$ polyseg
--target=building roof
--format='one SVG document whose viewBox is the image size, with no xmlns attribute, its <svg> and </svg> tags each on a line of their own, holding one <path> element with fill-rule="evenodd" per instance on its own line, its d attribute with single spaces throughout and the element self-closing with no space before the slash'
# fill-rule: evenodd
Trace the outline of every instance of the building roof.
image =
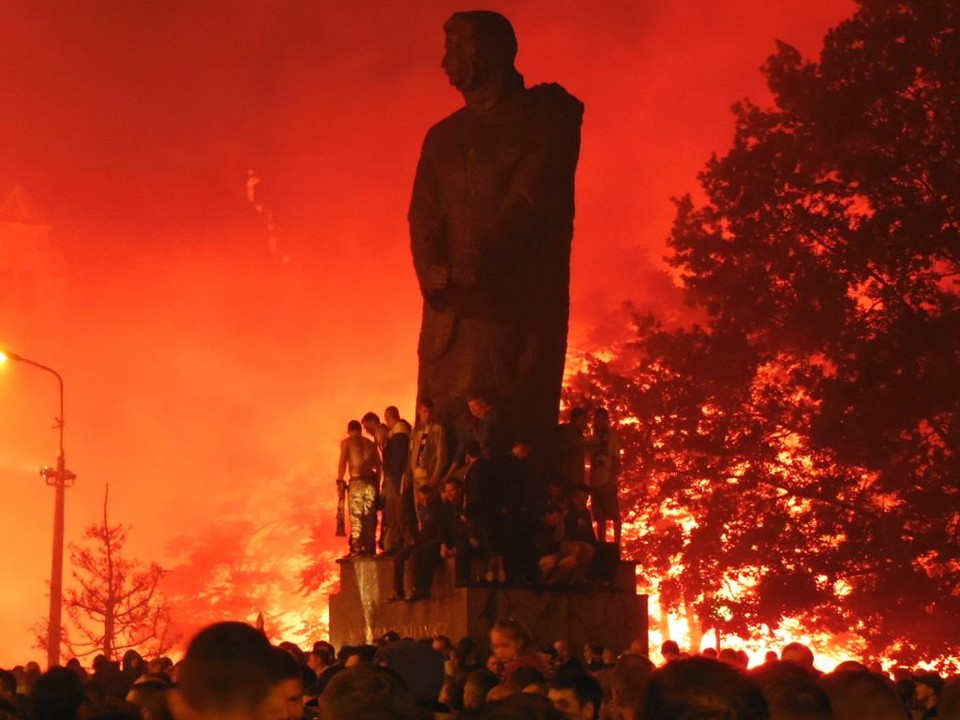
<svg viewBox="0 0 960 720">
<path fill-rule="evenodd" d="M 26 193 L 22 186 L 17 184 L 0 205 L 0 221 L 41 225 L 45 223 L 36 204 Z"/>
</svg>

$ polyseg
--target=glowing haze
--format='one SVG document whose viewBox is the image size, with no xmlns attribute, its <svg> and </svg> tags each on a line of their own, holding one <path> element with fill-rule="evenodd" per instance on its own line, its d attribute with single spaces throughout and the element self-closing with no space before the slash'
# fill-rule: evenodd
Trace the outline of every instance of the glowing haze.
<svg viewBox="0 0 960 720">
<path fill-rule="evenodd" d="M 126 554 L 170 568 L 164 587 L 184 604 L 172 610 L 187 627 L 192 618 L 264 613 L 277 630 L 322 626 L 325 598 L 298 595 L 299 570 L 316 552 L 330 558 L 343 544 L 333 538 L 335 452 L 347 420 L 392 403 L 412 417 L 420 302 L 409 257 L 405 216 L 415 164 L 425 129 L 461 104 L 439 69 L 443 21 L 462 5 L 436 0 L 408 3 L 219 1 L 163 3 L 42 3 L 12 0 L 0 11 L 0 199 L 23 187 L 0 223 L 0 270 L 18 245 L 37 251 L 26 262 L 35 280 L 24 296 L 0 289 L 0 345 L 57 369 L 66 380 L 66 460 L 79 479 L 67 494 L 67 541 L 80 541 L 83 527 L 98 520 L 106 482 L 110 484 L 110 520 L 132 526 Z M 768 98 L 759 69 L 779 37 L 815 57 L 825 31 L 853 11 L 847 0 L 659 0 L 592 3 L 518 0 L 487 5 L 512 18 L 521 44 L 517 64 L 528 83 L 559 81 L 586 103 L 573 258 L 571 343 L 580 348 L 605 338 L 623 300 L 667 307 L 673 300 L 659 263 L 672 214 L 669 197 L 695 189 L 695 175 L 712 152 L 725 150 L 733 133 L 729 105 L 746 96 L 764 103 Z M 0 522 L 9 541 L 0 604 L 0 667 L 38 658 L 28 628 L 46 615 L 53 497 L 36 470 L 56 460 L 56 381 L 40 370 L 10 361 L 0 364 Z"/>
</svg>

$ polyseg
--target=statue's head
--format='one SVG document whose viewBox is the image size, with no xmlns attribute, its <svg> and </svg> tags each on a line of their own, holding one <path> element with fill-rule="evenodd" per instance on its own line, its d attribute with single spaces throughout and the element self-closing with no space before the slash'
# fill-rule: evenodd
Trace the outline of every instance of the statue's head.
<svg viewBox="0 0 960 720">
<path fill-rule="evenodd" d="M 467 92 L 481 86 L 495 75 L 515 73 L 514 62 L 517 51 L 517 40 L 511 23 L 501 13 L 479 10 L 454 13 L 444 26 L 446 37 L 444 54 L 441 65 L 448 76 L 452 85 L 462 92 Z"/>
</svg>

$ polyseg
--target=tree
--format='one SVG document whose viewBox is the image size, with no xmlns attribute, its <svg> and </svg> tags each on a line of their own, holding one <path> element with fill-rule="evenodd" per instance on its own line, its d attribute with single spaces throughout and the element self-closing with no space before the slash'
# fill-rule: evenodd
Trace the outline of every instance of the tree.
<svg viewBox="0 0 960 720">
<path fill-rule="evenodd" d="M 794 617 L 831 632 L 855 631 L 871 653 L 915 659 L 960 654 L 960 637 L 942 631 L 960 622 L 960 465 L 958 461 L 960 328 L 959 203 L 960 193 L 960 11 L 957 0 L 861 1 L 856 14 L 828 34 L 819 62 L 803 61 L 796 50 L 782 42 L 765 68 L 775 107 L 737 103 L 734 147 L 723 157 L 713 157 L 699 178 L 706 200 L 698 207 L 689 196 L 679 199 L 668 256 L 689 301 L 701 307 L 706 319 L 693 327 L 668 327 L 651 317 L 637 317 L 637 340 L 619 354 L 619 368 L 596 360 L 571 388 L 571 399 L 602 398 L 636 423 L 623 426 L 635 461 L 626 496 L 646 534 L 636 541 L 660 583 L 666 605 L 691 607 L 709 625 L 741 632 Z"/>
<path fill-rule="evenodd" d="M 169 609 L 157 589 L 165 571 L 155 562 L 145 566 L 122 556 L 128 530 L 121 525 L 110 525 L 108 518 L 109 486 L 104 497 L 102 522 L 85 528 L 84 537 L 90 544 L 86 547 L 70 543 L 71 574 L 79 587 L 65 590 L 63 604 L 73 629 L 73 635 L 66 628 L 62 640 L 68 652 L 76 657 L 99 653 L 112 660 L 127 649 L 135 648 L 144 654 L 161 655 L 172 646 L 174 638 L 169 637 L 167 631 L 170 622 Z M 48 638 L 40 637 L 40 644 L 44 646 Z"/>
<path fill-rule="evenodd" d="M 173 625 L 182 637 L 189 637 L 206 624 L 226 620 L 245 620 L 251 622 L 262 612 L 269 638 L 309 642 L 329 631 L 324 597 L 338 580 L 334 552 L 331 548 L 333 515 L 332 509 L 325 514 L 329 522 L 318 525 L 315 504 L 303 501 L 303 488 L 309 488 L 317 473 L 313 467 L 292 467 L 287 475 L 247 482 L 238 500 L 230 497 L 214 510 L 219 519 L 216 525 L 186 528 L 169 539 L 170 570 L 164 581 L 165 595 L 175 608 Z M 277 498 L 293 498 L 278 505 Z"/>
</svg>

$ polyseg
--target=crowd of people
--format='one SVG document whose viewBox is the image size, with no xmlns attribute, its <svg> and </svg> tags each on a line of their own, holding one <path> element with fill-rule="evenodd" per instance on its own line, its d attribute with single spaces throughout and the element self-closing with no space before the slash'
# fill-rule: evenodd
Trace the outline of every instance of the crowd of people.
<svg viewBox="0 0 960 720">
<path fill-rule="evenodd" d="M 663 644 L 659 667 L 644 654 L 646 643 L 636 639 L 620 656 L 599 645 L 587 644 L 579 654 L 563 639 L 539 645 L 522 623 L 509 617 L 492 623 L 487 650 L 468 637 L 455 643 L 443 636 L 413 640 L 389 632 L 372 645 L 335 647 L 320 640 L 307 652 L 289 641 L 273 646 L 261 630 L 240 622 L 220 622 L 202 629 L 191 641 L 180 663 L 162 657 L 147 662 L 131 649 L 118 664 L 99 655 L 89 673 L 76 659 L 42 673 L 36 663 L 0 671 L 0 720 L 420 720 L 441 719 L 649 720 L 960 720 L 960 677 L 944 678 L 934 672 L 897 670 L 892 675 L 857 662 L 844 662 L 829 673 L 819 672 L 810 648 L 791 642 L 778 653 L 770 651 L 762 664 L 750 668 L 747 654 L 729 649 L 687 655 L 671 640 Z"/>
<path fill-rule="evenodd" d="M 621 520 L 617 491 L 622 443 L 606 409 L 598 409 L 591 418 L 583 408 L 572 408 L 569 421 L 558 427 L 556 449 L 546 453 L 507 431 L 493 403 L 477 394 L 467 401 L 473 425 L 460 430 L 457 440 L 433 415 L 433 403 L 425 398 L 418 402 L 416 423 L 412 427 L 394 406 L 385 408 L 383 421 L 372 411 L 348 423 L 347 436 L 341 443 L 336 487 L 345 497 L 350 516 L 349 557 L 392 557 L 395 568 L 395 600 L 418 600 L 428 597 L 435 568 L 444 558 L 453 558 L 457 585 L 506 584 L 516 586 L 611 587 L 620 548 Z M 408 562 L 412 567 L 412 584 L 405 581 Z"/>
</svg>

